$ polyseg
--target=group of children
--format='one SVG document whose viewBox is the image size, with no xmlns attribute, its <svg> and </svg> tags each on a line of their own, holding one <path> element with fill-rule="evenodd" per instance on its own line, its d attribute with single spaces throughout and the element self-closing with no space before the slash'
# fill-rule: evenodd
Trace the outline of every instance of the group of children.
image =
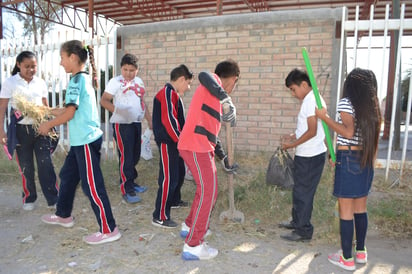
<svg viewBox="0 0 412 274">
<path fill-rule="evenodd" d="M 365 264 L 367 260 L 367 252 L 365 244 L 368 223 L 367 210 L 367 197 L 371 188 L 374 172 L 374 163 L 377 151 L 381 120 L 381 115 L 377 95 L 377 83 L 374 73 L 370 70 L 356 68 L 348 74 L 344 84 L 342 97 L 337 105 L 337 121 L 328 116 L 325 101 L 321 97 L 322 108 L 317 108 L 315 97 L 308 74 L 304 71 L 299 69 L 292 70 L 287 77 L 285 83 L 295 97 L 302 101 L 297 121 L 297 128 L 294 134 L 284 137 L 282 144 L 282 149 L 296 148 L 294 160 L 294 184 L 292 192 L 292 216 L 291 221 L 279 223 L 280 227 L 293 230 L 288 234 L 280 235 L 284 239 L 290 241 L 309 241 L 313 234 L 313 226 L 310 221 L 313 207 L 314 196 L 321 177 L 325 161 L 325 135 L 320 121 L 325 122 L 331 129 L 337 133 L 337 155 L 335 163 L 331 162 L 335 167 L 335 176 L 333 194 L 338 199 L 340 224 L 341 251 L 328 256 L 329 262 L 346 270 L 356 270 L 355 263 Z M 356 233 L 356 243 L 353 257 L 352 244 L 354 229 Z"/>
<path fill-rule="evenodd" d="M 138 176 L 136 166 L 140 158 L 141 138 L 141 124 L 144 117 L 153 131 L 160 155 L 158 184 L 159 184 L 152 224 L 166 229 L 178 226 L 171 218 L 170 213 L 172 207 L 188 206 L 187 202 L 181 200 L 180 189 L 183 183 L 186 171 L 185 161 L 196 182 L 197 190 L 189 216 L 182 226 L 182 237 L 187 238 L 183 250 L 183 259 L 209 259 L 217 255 L 217 250 L 206 246 L 203 240 L 203 232 L 208 230 L 210 214 L 216 201 L 217 189 L 217 176 L 214 161 L 215 152 L 219 157 L 226 171 L 232 172 L 236 167 L 229 164 L 217 138 L 221 121 L 233 123 L 236 117 L 235 108 L 228 94 L 234 89 L 240 72 L 237 63 L 231 60 L 222 61 L 216 68 L 216 74 L 203 73 L 202 80 L 210 89 L 199 86 L 188 114 L 188 124 L 184 128 L 185 120 L 184 106 L 181 96 L 189 90 L 194 75 L 184 64 L 174 68 L 170 74 L 170 81 L 156 94 L 153 104 L 153 120 L 144 99 L 145 89 L 143 81 L 137 76 L 138 68 L 137 57 L 128 53 L 121 59 L 121 75 L 110 80 L 101 98 L 101 105 L 112 113 L 110 121 L 113 125 L 113 136 L 116 143 L 119 160 L 120 187 L 123 198 L 129 203 L 136 203 L 141 200 L 138 194 L 148 189 L 135 183 Z M 72 76 L 66 90 L 64 107 L 50 109 L 50 119 L 37 124 L 28 116 L 13 123 L 15 130 L 8 126 L 7 136 L 2 124 L 0 135 L 2 144 L 6 145 L 12 141 L 16 143 L 17 160 L 23 180 L 23 209 L 32 210 L 37 199 L 34 178 L 33 150 L 36 156 L 40 184 L 50 207 L 56 209 L 55 213 L 42 216 L 41 220 L 46 223 L 71 228 L 74 224 L 72 209 L 77 185 L 81 182 L 82 190 L 89 199 L 100 230 L 82 239 L 89 244 L 100 244 L 118 240 L 121 236 L 112 213 L 100 164 L 100 153 L 103 132 L 100 128 L 100 118 L 97 110 L 94 81 L 85 73 L 85 65 L 88 58 L 95 75 L 93 48 L 83 45 L 80 41 L 72 40 L 64 43 L 60 49 L 61 65 Z M 17 96 L 23 96 L 35 105 L 48 107 L 46 86 L 43 80 L 35 76 L 37 69 L 36 56 L 30 52 L 22 52 L 17 58 L 15 72 L 3 85 L 0 97 L 0 119 L 3 124 L 9 101 L 18 114 L 15 100 Z M 67 123 L 69 129 L 70 149 L 59 174 L 60 180 L 58 185 L 52 162 L 49 135 L 55 127 Z M 228 105 L 228 112 L 223 114 L 221 104 Z M 12 131 L 18 132 L 14 137 L 9 136 Z"/>
<path fill-rule="evenodd" d="M 204 238 L 210 234 L 210 215 L 217 199 L 218 188 L 215 155 L 221 160 L 226 171 L 233 172 L 238 166 L 230 166 L 218 138 L 222 120 L 233 126 L 236 119 L 236 110 L 229 95 L 236 87 L 240 74 L 239 66 L 235 61 L 228 59 L 217 64 L 214 73 L 202 72 L 198 75 L 200 84 L 193 95 L 186 118 L 182 97 L 190 88 L 194 75 L 186 65 L 180 65 L 171 71 L 170 80 L 154 97 L 152 118 L 144 100 L 145 90 L 143 80 L 137 77 L 138 61 L 135 55 L 125 54 L 121 61 L 121 75 L 110 80 L 101 98 L 101 105 L 110 112 L 119 159 L 120 187 L 123 197 L 127 203 L 138 203 L 141 199 L 138 194 L 148 189 L 136 183 L 138 175 L 136 166 L 140 158 L 141 124 L 145 117 L 152 132 L 160 154 L 158 188 L 152 224 L 164 228 L 174 228 L 179 225 L 171 218 L 171 207 L 188 206 L 181 198 L 180 193 L 187 167 L 196 182 L 196 190 L 189 214 L 181 226 L 181 235 L 185 240 L 181 257 L 186 260 L 201 260 L 214 258 L 218 254 L 218 250 L 207 245 Z M 321 119 L 338 134 L 334 193 L 339 203 L 341 244 L 342 252 L 330 255 L 328 259 L 332 263 L 348 270 L 355 270 L 355 262 L 366 263 L 367 257 L 365 242 L 367 227 L 366 199 L 371 187 L 381 119 L 377 98 L 377 86 L 374 74 L 371 70 L 355 69 L 348 75 L 344 85 L 343 95 L 337 107 L 338 122 L 327 116 L 325 101 L 321 100 L 323 108 L 318 109 L 307 72 L 294 68 L 287 77 L 285 83 L 295 97 L 302 101 L 295 133 L 284 138 L 281 145 L 283 149 L 295 148 L 292 217 L 291 221 L 279 223 L 281 228 L 292 229 L 291 233 L 280 236 L 287 241 L 309 241 L 313 234 L 313 226 L 310 222 L 314 197 L 325 163 L 327 149 L 324 143 L 325 136 L 321 124 Z M 42 222 L 69 227 L 74 225 L 72 214 L 74 196 L 77 186 L 81 181 L 82 190 L 89 199 L 100 228 L 99 232 L 84 237 L 84 241 L 90 244 L 99 244 L 118 240 L 121 235 L 114 219 L 100 166 L 100 152 L 102 138 L 94 88 L 85 70 L 85 64 L 88 58 L 95 74 L 93 49 L 76 40 L 63 43 L 60 51 L 61 65 L 72 76 L 66 90 L 65 107 L 51 109 L 54 118 L 35 126 L 28 116 L 15 122 L 17 136 L 6 135 L 3 123 L 0 129 L 1 144 L 5 145 L 15 138 L 19 141 L 16 148 L 18 164 L 23 178 L 23 209 L 32 210 L 36 196 L 34 177 L 33 150 L 36 156 L 40 184 L 49 206 L 56 207 L 56 213 L 42 216 Z M 4 122 L 4 116 L 10 99 L 13 110 L 17 108 L 12 97 L 21 94 L 36 104 L 47 106 L 47 90 L 43 81 L 35 76 L 37 67 L 35 56 L 29 52 L 22 52 L 16 59 L 16 71 L 2 86 L 0 97 L 0 122 Z M 68 122 L 70 138 L 70 150 L 59 173 L 60 182 L 58 186 L 51 158 L 48 135 L 53 128 Z M 356 229 L 355 260 L 352 255 L 352 241 L 355 225 Z"/>
</svg>

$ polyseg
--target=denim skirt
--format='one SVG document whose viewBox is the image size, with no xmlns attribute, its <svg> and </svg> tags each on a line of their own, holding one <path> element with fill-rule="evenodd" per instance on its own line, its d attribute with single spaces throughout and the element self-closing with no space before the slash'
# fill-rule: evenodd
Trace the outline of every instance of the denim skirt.
<svg viewBox="0 0 412 274">
<path fill-rule="evenodd" d="M 338 150 L 337 153 L 336 158 L 335 179 L 333 193 L 334 196 L 340 198 L 358 198 L 363 197 L 368 195 L 370 191 L 373 179 L 374 174 L 374 170 L 372 166 L 367 166 L 361 169 L 361 155 L 362 151 L 354 150 Z"/>
</svg>

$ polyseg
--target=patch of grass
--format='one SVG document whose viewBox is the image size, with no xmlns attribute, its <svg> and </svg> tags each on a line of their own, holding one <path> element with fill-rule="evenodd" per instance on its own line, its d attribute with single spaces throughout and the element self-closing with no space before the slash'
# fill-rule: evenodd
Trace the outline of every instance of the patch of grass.
<svg viewBox="0 0 412 274">
<path fill-rule="evenodd" d="M 373 186 L 374 192 L 373 190 L 368 201 L 368 210 L 370 218 L 379 231 L 381 231 L 385 236 L 393 238 L 412 238 L 412 192 L 410 186 L 406 184 L 401 184 L 395 187 L 390 188 L 391 182 L 385 182 L 384 170 L 377 170 Z M 412 171 L 408 170 L 404 176 L 411 176 Z"/>
<path fill-rule="evenodd" d="M 412 208 L 412 204 L 410 196 L 408 200 L 404 199 L 399 199 L 399 197 L 394 197 L 393 195 L 389 195 L 384 199 L 378 199 L 370 201 L 369 212 L 372 219 L 373 217 L 373 222 L 377 227 L 381 231 L 387 236 L 394 238 L 412 238 L 412 228 L 411 224 L 412 214 L 410 209 Z M 409 211 L 405 210 L 405 209 L 409 208 Z"/>
<path fill-rule="evenodd" d="M 6 179 L 14 180 L 18 178 L 20 178 L 20 174 L 18 172 L 18 167 L 15 160 L 15 155 L 13 155 L 13 159 L 12 160 L 8 160 L 4 153 L 0 153 L 1 154 L 0 159 L 0 176 L 4 179 L 8 178 Z"/>
</svg>

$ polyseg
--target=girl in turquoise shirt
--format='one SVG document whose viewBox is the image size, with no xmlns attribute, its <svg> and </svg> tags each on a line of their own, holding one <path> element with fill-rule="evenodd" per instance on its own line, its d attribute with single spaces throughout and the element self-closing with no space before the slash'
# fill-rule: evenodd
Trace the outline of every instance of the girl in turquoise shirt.
<svg viewBox="0 0 412 274">
<path fill-rule="evenodd" d="M 121 237 L 112 214 L 110 203 L 105 187 L 102 172 L 100 166 L 100 152 L 102 141 L 102 133 L 98 114 L 94 89 L 87 74 L 84 70 L 88 55 L 94 72 L 95 68 L 92 48 L 88 46 L 83 46 L 80 41 L 73 40 L 64 43 L 61 48 L 61 64 L 66 72 L 73 75 L 67 87 L 65 101 L 65 108 L 53 110 L 54 119 L 40 125 L 38 132 L 45 135 L 49 132 L 51 128 L 68 122 L 70 142 L 70 149 L 59 175 L 61 180 L 56 213 L 42 216 L 42 221 L 49 224 L 60 225 L 64 227 L 72 227 L 75 223 L 71 215 L 76 188 L 80 180 L 83 191 L 89 199 L 101 231 L 82 238 L 87 244 L 100 244 L 117 240 Z"/>
</svg>

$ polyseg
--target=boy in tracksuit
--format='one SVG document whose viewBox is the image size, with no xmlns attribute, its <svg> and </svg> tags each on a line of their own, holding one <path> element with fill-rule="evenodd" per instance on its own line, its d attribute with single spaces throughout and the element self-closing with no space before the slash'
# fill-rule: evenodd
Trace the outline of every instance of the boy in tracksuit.
<svg viewBox="0 0 412 274">
<path fill-rule="evenodd" d="M 189 229 L 183 248 L 182 258 L 185 260 L 205 260 L 214 258 L 218 254 L 218 250 L 210 247 L 204 242 L 204 238 L 209 227 L 210 215 L 216 201 L 217 195 L 217 176 L 216 167 L 214 159 L 215 153 L 215 149 L 221 125 L 221 119 L 232 122 L 235 118 L 235 109 L 227 93 L 231 93 L 234 89 L 239 78 L 240 71 L 237 63 L 232 60 L 227 60 L 219 63 L 216 67 L 214 77 L 217 84 L 211 86 L 223 88 L 226 91 L 220 96 L 213 94 L 213 89 L 206 83 L 202 81 L 202 77 L 206 75 L 212 77 L 209 73 L 201 72 L 198 77 L 202 84 L 196 90 L 191 102 L 185 125 L 180 135 L 178 146 L 179 152 L 190 170 L 196 183 L 196 191 L 190 212 L 185 221 L 185 224 Z M 227 104 L 230 110 L 230 115 L 222 114 L 222 104 Z"/>
<path fill-rule="evenodd" d="M 184 111 L 184 106 L 181 97 L 186 92 L 190 90 L 190 85 L 193 79 L 193 73 L 183 64 L 171 70 L 170 79 L 170 83 L 167 83 L 156 95 L 153 102 L 153 109 L 152 120 L 154 136 L 157 145 L 159 149 L 159 173 L 158 182 L 159 186 L 155 203 L 155 209 L 153 213 L 152 225 L 167 228 L 173 228 L 178 225 L 170 218 L 170 210 L 172 206 L 180 206 L 188 203 L 181 200 L 180 194 L 180 190 L 184 181 L 185 172 L 185 168 L 183 160 L 179 155 L 177 148 L 177 144 L 180 134 L 185 122 Z"/>
</svg>

